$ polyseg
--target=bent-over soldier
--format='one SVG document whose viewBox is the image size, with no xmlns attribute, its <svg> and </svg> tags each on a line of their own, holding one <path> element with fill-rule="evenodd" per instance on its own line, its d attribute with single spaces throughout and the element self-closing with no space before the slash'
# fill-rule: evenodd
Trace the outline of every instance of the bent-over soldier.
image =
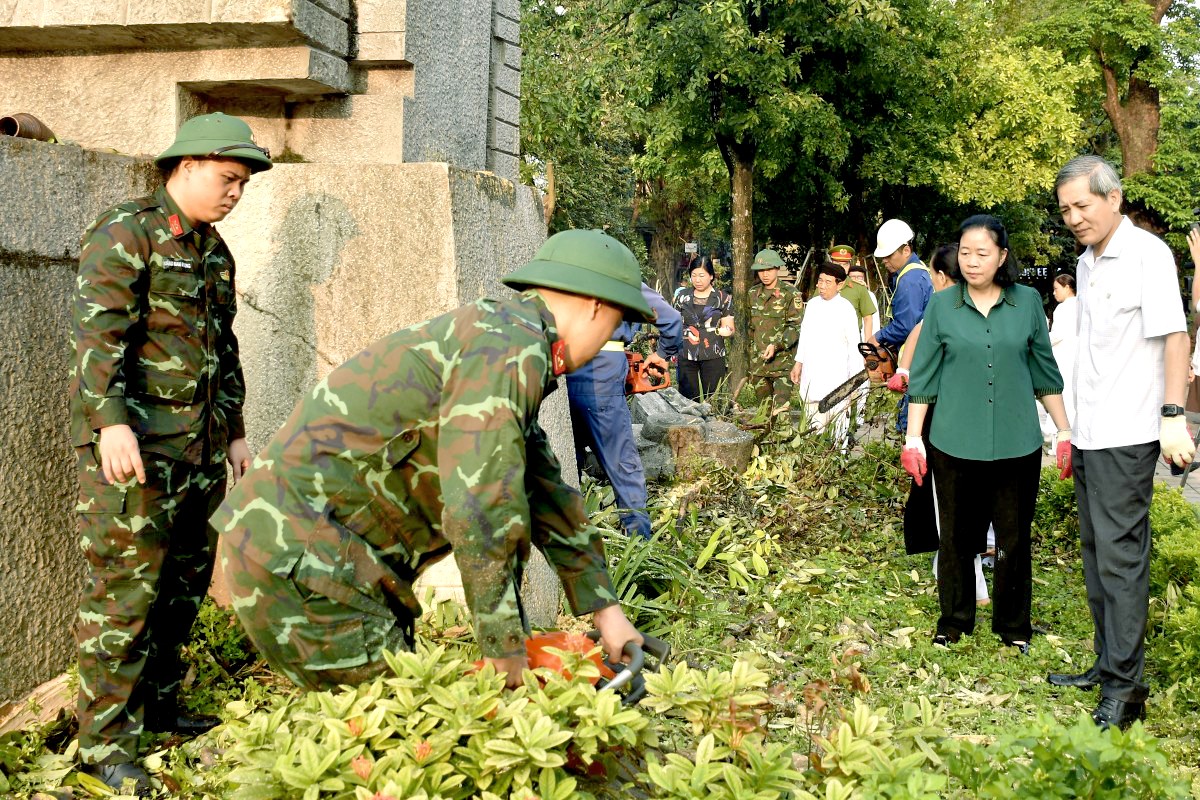
<svg viewBox="0 0 1200 800">
<path fill-rule="evenodd" d="M 199 733 L 218 721 L 181 714 L 176 703 L 182 675 L 180 654 L 210 581 L 216 546 L 204 523 L 224 492 L 227 459 L 237 479 L 249 460 L 242 418 L 244 386 L 232 324 L 235 313 L 233 258 L 213 226 L 235 207 L 251 174 L 272 167 L 268 152 L 254 144 L 249 126 L 236 117 L 210 113 L 181 125 L 175 143 L 157 159 L 166 184 L 149 197 L 123 203 L 103 213 L 85 232 L 73 303 L 74 362 L 71 389 L 71 436 L 77 453 L 79 482 L 78 524 L 90 572 L 76 627 L 79 647 L 79 753 L 83 768 L 114 788 L 131 779 L 139 792 L 149 791 L 148 776 L 135 762 L 141 730 Z"/>
<path fill-rule="evenodd" d="M 797 342 L 803 310 L 803 298 L 793 287 L 779 280 L 779 269 L 785 265 L 776 250 L 764 249 L 756 255 L 752 268 L 759 281 L 750 289 L 751 378 L 756 397 L 760 403 L 771 396 L 774 410 L 786 409 L 790 402 L 792 386 L 788 375 L 792 365 L 790 354 Z"/>
<path fill-rule="evenodd" d="M 560 376 L 594 359 L 621 321 L 652 322 L 653 313 L 642 296 L 638 262 L 625 246 L 601 232 L 577 230 L 558 233 L 542 246 L 535 258 L 503 279 L 522 294 L 505 300 L 486 299 L 391 334 L 344 363 L 306 395 L 211 521 L 220 534 L 220 556 L 236 613 L 261 654 L 296 684 L 315 689 L 368 681 L 386 668 L 382 650 L 411 649 L 420 607 L 412 584 L 428 566 L 454 552 L 482 654 L 515 686 L 522 680 L 527 629 L 518 589 L 533 544 L 556 569 L 575 614 L 591 612 L 609 657 L 619 657 L 627 643 L 643 639 L 623 615 L 609 580 L 600 532 L 589 523 L 579 493 L 562 482 L 560 465 L 537 421 L 537 410 Z"/>
</svg>

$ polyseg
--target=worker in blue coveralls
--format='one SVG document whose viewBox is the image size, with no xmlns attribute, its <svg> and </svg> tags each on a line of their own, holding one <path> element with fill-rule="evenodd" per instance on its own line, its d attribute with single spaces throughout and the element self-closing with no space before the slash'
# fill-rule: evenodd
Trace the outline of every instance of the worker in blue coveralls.
<svg viewBox="0 0 1200 800">
<path fill-rule="evenodd" d="M 881 260 L 890 274 L 893 290 L 891 305 L 891 321 L 867 339 L 870 344 L 886 344 L 898 353 L 911 332 L 922 319 L 927 305 L 933 293 L 932 279 L 927 268 L 913 250 L 911 244 L 915 234 L 908 224 L 898 219 L 888 219 L 878 230 L 875 257 Z M 899 402 L 897 428 L 903 434 L 907 429 L 908 396 L 906 392 Z"/>
<path fill-rule="evenodd" d="M 594 360 L 566 376 L 577 458 L 581 471 L 584 461 L 584 447 L 590 447 L 612 485 L 622 525 L 629 534 L 648 539 L 652 536 L 650 519 L 646 511 L 647 493 L 643 467 L 633 436 L 631 415 L 625 396 L 625 384 L 628 368 L 625 351 L 640 326 L 626 321 L 618 327 L 610 340 Z M 642 282 L 641 293 L 657 316 L 655 324 L 660 333 L 656 351 L 645 360 L 666 372 L 669 367 L 668 360 L 677 353 L 681 343 L 683 329 L 681 316 L 661 295 Z"/>
</svg>

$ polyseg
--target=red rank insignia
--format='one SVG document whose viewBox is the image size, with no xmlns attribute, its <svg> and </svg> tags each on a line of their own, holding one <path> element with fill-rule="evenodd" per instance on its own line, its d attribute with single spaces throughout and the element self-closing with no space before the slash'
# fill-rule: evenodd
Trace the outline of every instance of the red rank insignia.
<svg viewBox="0 0 1200 800">
<path fill-rule="evenodd" d="M 184 231 L 178 215 L 173 214 L 169 218 L 169 224 L 172 235 L 177 237 L 183 234 Z"/>
<path fill-rule="evenodd" d="M 566 372 L 566 366 L 565 355 L 566 345 L 564 341 L 558 340 L 553 343 L 551 347 L 552 373 L 556 376 L 560 376 Z"/>
</svg>

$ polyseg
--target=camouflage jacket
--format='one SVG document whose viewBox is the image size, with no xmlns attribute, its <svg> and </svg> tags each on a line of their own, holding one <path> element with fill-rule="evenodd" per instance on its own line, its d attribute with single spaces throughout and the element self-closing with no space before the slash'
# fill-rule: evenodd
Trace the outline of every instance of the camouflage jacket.
<svg viewBox="0 0 1200 800">
<path fill-rule="evenodd" d="M 115 206 L 102 214 L 84 233 L 72 309 L 74 356 L 70 394 L 72 443 L 77 447 L 98 440 L 98 429 L 115 424 L 130 424 L 142 450 L 199 465 L 207 448 L 209 464 L 223 460 L 228 440 L 244 437 L 242 410 L 245 393 L 237 342 L 231 327 L 235 313 L 234 263 L 227 247 L 212 226 L 192 227 L 162 187 L 154 195 Z"/>
<path fill-rule="evenodd" d="M 533 543 L 557 570 L 574 613 L 581 614 L 615 604 L 599 531 L 589 523 L 580 494 L 562 482 L 561 468 L 536 418 L 542 399 L 558 385 L 550 359 L 557 332 L 548 309 L 533 292 L 502 301 L 486 299 L 387 336 L 338 367 L 299 402 L 289 420 L 259 455 L 211 520 L 218 532 L 246 531 L 244 557 L 342 603 L 356 605 L 382 587 L 389 604 L 400 603 L 421 614 L 411 584 L 426 567 L 454 551 L 483 655 L 499 658 L 524 652 L 525 623 L 517 588 Z M 368 558 L 347 564 L 348 531 L 368 544 Z"/>
<path fill-rule="evenodd" d="M 792 366 L 792 352 L 798 340 L 800 323 L 803 315 L 803 300 L 801 294 L 790 285 L 779 280 L 773 290 L 767 290 L 759 281 L 750 290 L 751 375 L 776 376 L 788 375 Z M 775 352 L 771 362 L 762 361 L 762 354 L 771 344 L 775 344 Z"/>
</svg>

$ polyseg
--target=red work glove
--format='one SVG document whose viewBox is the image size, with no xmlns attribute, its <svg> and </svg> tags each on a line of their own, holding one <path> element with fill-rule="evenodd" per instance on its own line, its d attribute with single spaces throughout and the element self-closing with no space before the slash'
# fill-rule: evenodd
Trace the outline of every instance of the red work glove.
<svg viewBox="0 0 1200 800">
<path fill-rule="evenodd" d="M 1056 465 L 1060 470 L 1060 479 L 1066 479 L 1073 476 L 1073 471 L 1071 451 L 1071 430 L 1064 430 L 1057 433 L 1056 438 Z"/>
<path fill-rule="evenodd" d="M 923 478 L 927 471 L 926 452 L 920 436 L 908 436 L 901 454 L 901 465 L 907 473 L 911 476 L 918 486 L 923 486 Z"/>
<path fill-rule="evenodd" d="M 887 382 L 887 388 L 892 391 L 902 393 L 907 392 L 909 370 L 900 367 L 896 372 Z"/>
</svg>

